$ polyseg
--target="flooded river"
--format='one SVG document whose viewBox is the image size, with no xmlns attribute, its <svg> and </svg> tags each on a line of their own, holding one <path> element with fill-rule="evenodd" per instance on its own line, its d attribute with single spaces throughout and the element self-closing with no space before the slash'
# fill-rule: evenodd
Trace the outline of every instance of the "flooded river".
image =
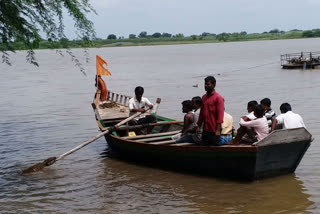
<svg viewBox="0 0 320 214">
<path fill-rule="evenodd" d="M 319 51 L 320 39 L 293 40 L 161 46 L 89 49 L 89 63 L 86 59 L 82 49 L 71 50 L 83 63 L 87 76 L 81 73 L 67 53 L 62 56 L 53 50 L 40 50 L 35 52 L 40 68 L 25 63 L 26 52 L 11 54 L 12 67 L 0 63 L 0 213 L 320 213 L 320 159 L 319 155 L 320 125 L 319 119 L 320 69 L 308 70 L 282 70 L 280 66 L 280 54 L 304 51 Z M 94 93 L 95 57 L 96 53 L 109 62 L 110 77 L 105 77 L 108 88 L 113 91 L 133 96 L 134 87 L 141 84 L 145 89 L 145 96 L 154 102 L 158 96 L 163 99 L 158 114 L 182 120 L 181 101 L 204 93 L 203 80 L 208 75 L 214 75 L 218 81 L 216 89 L 226 100 L 225 108 L 234 118 L 236 128 L 240 117 L 246 113 L 246 103 L 250 100 L 269 97 L 277 114 L 281 103 L 288 102 L 292 105 L 293 110 L 302 116 L 307 127 L 315 139 L 294 174 L 247 183 L 181 173 L 132 164 L 108 157 L 108 148 L 104 139 L 100 139 L 95 142 L 40 172 L 26 175 L 21 174 L 22 169 L 49 157 L 59 155 L 93 137 L 99 133 L 91 106 Z"/>
</svg>

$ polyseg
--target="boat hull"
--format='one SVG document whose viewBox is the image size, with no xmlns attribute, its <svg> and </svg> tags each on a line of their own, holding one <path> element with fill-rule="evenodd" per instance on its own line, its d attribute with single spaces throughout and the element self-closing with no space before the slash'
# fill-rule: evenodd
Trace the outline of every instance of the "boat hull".
<svg viewBox="0 0 320 214">
<path fill-rule="evenodd" d="M 310 141 L 303 141 L 299 142 L 294 142 L 286 144 L 279 144 L 267 146 L 259 147 L 258 150 L 255 173 L 255 179 L 257 179 L 285 174 L 294 173 L 301 160 L 306 152 L 310 145 Z"/>
<path fill-rule="evenodd" d="M 138 143 L 122 140 L 121 138 L 111 135 L 107 135 L 106 138 L 109 147 L 121 157 L 127 160 L 133 160 L 143 164 L 181 171 L 195 172 L 200 174 L 217 176 L 218 177 L 226 177 L 234 179 L 249 180 L 253 180 L 290 173 L 294 172 L 305 152 L 310 145 L 310 141 L 296 142 L 292 143 L 258 147 L 259 146 L 222 146 L 218 147 L 198 146 L 181 146 L 155 145 L 149 145 L 145 143 Z"/>
</svg>

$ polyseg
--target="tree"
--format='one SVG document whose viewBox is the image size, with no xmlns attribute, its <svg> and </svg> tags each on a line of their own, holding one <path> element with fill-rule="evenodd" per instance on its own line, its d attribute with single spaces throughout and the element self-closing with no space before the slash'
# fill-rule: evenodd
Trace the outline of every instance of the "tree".
<svg viewBox="0 0 320 214">
<path fill-rule="evenodd" d="M 190 36 L 192 40 L 197 40 L 198 38 L 198 36 L 196 35 L 192 35 Z"/>
<path fill-rule="evenodd" d="M 302 36 L 305 37 L 314 37 L 313 31 L 309 30 L 305 31 L 303 31 Z"/>
<path fill-rule="evenodd" d="M 136 35 L 134 34 L 129 34 L 129 39 L 135 39 L 136 37 Z"/>
<path fill-rule="evenodd" d="M 272 29 L 274 30 L 270 30 L 269 33 L 279 33 L 281 31 L 278 29 Z"/>
<path fill-rule="evenodd" d="M 216 38 L 216 39 L 220 41 L 224 41 L 224 42 L 228 40 L 229 36 L 229 34 L 224 32 L 222 33 L 217 35 Z"/>
<path fill-rule="evenodd" d="M 59 41 L 63 48 L 67 48 L 68 46 L 68 42 L 70 41 L 66 38 L 61 38 L 63 39 L 59 39 L 61 40 Z"/>
<path fill-rule="evenodd" d="M 147 36 L 147 32 L 146 31 L 142 31 L 138 36 L 140 38 L 146 38 Z"/>
<path fill-rule="evenodd" d="M 179 33 L 174 36 L 177 38 L 184 38 L 184 35 L 181 33 Z"/>
<path fill-rule="evenodd" d="M 211 34 L 207 32 L 204 32 L 200 35 L 203 37 L 210 36 Z"/>
<path fill-rule="evenodd" d="M 109 34 L 107 37 L 108 40 L 117 39 L 116 35 L 114 34 Z M 119 36 L 119 38 L 120 38 L 120 37 Z"/>
<path fill-rule="evenodd" d="M 164 37 L 171 38 L 172 36 L 172 34 L 168 33 L 164 33 L 166 32 L 162 33 L 162 37 Z"/>
<path fill-rule="evenodd" d="M 90 12 L 96 12 L 89 3 L 89 0 L 57 0 L 53 1 L 33 0 L 0 0 L 0 40 L 1 38 L 0 49 L 2 56 L 3 62 L 10 64 L 8 51 L 14 52 L 15 48 L 13 41 L 18 40 L 22 42 L 28 50 L 27 57 L 27 61 L 32 64 L 37 65 L 33 49 L 39 47 L 39 43 L 41 39 L 39 32 L 41 31 L 45 34 L 48 41 L 54 42 L 58 42 L 66 37 L 64 33 L 63 14 L 64 10 L 73 18 L 78 36 L 85 42 L 90 42 L 88 41 L 96 36 L 93 27 L 93 23 L 87 19 L 86 14 Z"/>
<path fill-rule="evenodd" d="M 313 32 L 314 36 L 315 37 L 320 37 L 320 29 L 318 29 L 314 30 L 314 34 Z"/>
<path fill-rule="evenodd" d="M 152 33 L 152 37 L 156 38 L 160 38 L 161 37 L 161 33 L 157 32 L 153 34 Z"/>
</svg>

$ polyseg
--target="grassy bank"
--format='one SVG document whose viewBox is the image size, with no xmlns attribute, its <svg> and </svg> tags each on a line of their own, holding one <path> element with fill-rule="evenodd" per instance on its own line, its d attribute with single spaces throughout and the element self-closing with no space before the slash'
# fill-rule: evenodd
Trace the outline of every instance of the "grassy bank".
<svg viewBox="0 0 320 214">
<path fill-rule="evenodd" d="M 247 34 L 246 32 L 236 33 L 224 33 L 216 35 L 211 34 L 205 35 L 193 35 L 185 37 L 183 35 L 170 37 L 163 37 L 155 38 L 151 36 L 146 36 L 145 38 L 109 39 L 97 39 L 89 42 L 85 42 L 81 40 L 74 40 L 62 39 L 56 42 L 42 40 L 39 45 L 40 46 L 34 49 L 47 49 L 74 48 L 97 47 L 97 48 L 104 47 L 136 46 L 159 45 L 182 44 L 212 43 L 225 42 L 248 41 L 271 40 L 293 39 L 306 38 L 316 37 L 320 37 L 320 29 L 317 29 L 308 31 L 294 30 L 286 32 L 282 31 L 271 32 L 257 33 Z M 18 41 L 11 43 L 15 50 L 22 50 L 26 49 L 23 43 Z"/>
</svg>

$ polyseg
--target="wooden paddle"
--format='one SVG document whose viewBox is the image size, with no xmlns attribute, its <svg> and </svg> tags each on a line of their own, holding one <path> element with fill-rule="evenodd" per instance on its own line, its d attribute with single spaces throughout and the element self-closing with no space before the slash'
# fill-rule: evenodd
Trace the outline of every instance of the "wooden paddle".
<svg viewBox="0 0 320 214">
<path fill-rule="evenodd" d="M 90 140 L 87 141 L 81 144 L 69 151 L 57 157 L 51 157 L 47 159 L 40 163 L 38 163 L 34 165 L 23 170 L 23 173 L 29 173 L 39 171 L 43 169 L 44 167 L 49 166 L 60 160 L 66 156 L 67 156 L 84 147 L 98 139 L 103 136 L 107 134 L 113 129 L 115 129 L 133 119 L 141 114 L 142 114 L 142 112 L 138 112 L 133 115 L 118 123 L 113 127 L 111 127 L 108 129 L 99 134 Z"/>
</svg>

